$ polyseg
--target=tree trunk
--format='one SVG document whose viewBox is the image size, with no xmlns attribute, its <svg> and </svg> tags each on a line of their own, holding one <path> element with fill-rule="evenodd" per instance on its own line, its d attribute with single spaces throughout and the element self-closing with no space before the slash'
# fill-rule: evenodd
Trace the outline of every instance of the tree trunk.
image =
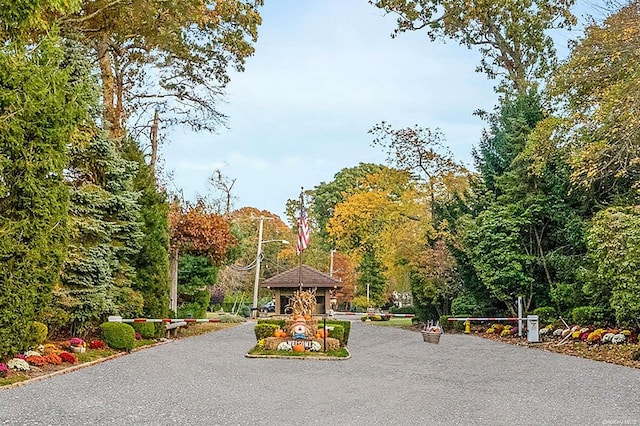
<svg viewBox="0 0 640 426">
<path fill-rule="evenodd" d="M 121 117 L 118 111 L 116 95 L 117 84 L 113 69 L 109 48 L 109 42 L 107 38 L 97 41 L 96 47 L 98 58 L 98 62 L 101 75 L 102 87 L 103 105 L 104 109 L 103 116 L 104 123 L 103 124 L 104 129 L 108 131 L 109 137 L 114 139 L 122 136 L 123 132 L 121 126 Z M 118 89 L 118 94 L 122 91 Z"/>
<path fill-rule="evenodd" d="M 96 51 L 97 49 L 98 62 L 101 74 L 102 86 L 103 108 L 104 108 L 103 117 L 104 122 L 103 127 L 108 130 L 111 131 L 113 116 L 113 108 L 115 89 L 115 83 L 109 53 L 108 41 L 104 39 L 97 41 Z"/>
</svg>

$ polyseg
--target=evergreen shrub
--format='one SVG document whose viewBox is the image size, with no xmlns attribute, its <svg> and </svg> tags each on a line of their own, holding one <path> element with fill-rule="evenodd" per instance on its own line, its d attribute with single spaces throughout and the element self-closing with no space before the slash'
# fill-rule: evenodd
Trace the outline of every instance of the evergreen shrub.
<svg viewBox="0 0 640 426">
<path fill-rule="evenodd" d="M 336 324 L 328 324 L 327 322 L 327 328 L 329 329 L 329 333 L 328 337 L 334 338 L 339 340 L 341 346 L 345 346 L 345 338 L 344 340 L 345 331 L 342 325 Z M 322 323 L 318 323 L 318 329 L 322 329 L 323 327 Z"/>
<path fill-rule="evenodd" d="M 157 336 L 156 329 L 154 323 L 150 322 L 145 322 L 143 323 L 133 323 L 132 326 L 135 331 L 139 333 L 143 339 L 151 339 Z"/>
<path fill-rule="evenodd" d="M 29 324 L 27 336 L 27 346 L 30 348 L 43 344 L 46 342 L 48 334 L 48 327 L 44 324 L 38 321 L 34 321 Z"/>
<path fill-rule="evenodd" d="M 393 314 L 416 314 L 416 308 L 413 306 L 394 307 L 396 306 L 389 308 L 389 312 Z"/>
<path fill-rule="evenodd" d="M 106 322 L 100 325 L 101 336 L 104 342 L 113 349 L 130 351 L 134 347 L 135 339 L 135 332 L 133 327 L 128 324 L 112 322 Z"/>
<path fill-rule="evenodd" d="M 341 345 L 345 347 L 348 343 L 349 337 L 350 335 L 351 321 L 341 320 L 327 320 L 326 323 L 328 325 L 338 325 L 342 326 L 343 330 L 344 330 L 342 339 L 341 340 Z M 318 328 L 322 327 L 323 321 L 318 321 Z"/>
<path fill-rule="evenodd" d="M 584 326 L 591 325 L 600 326 L 604 326 L 605 320 L 605 315 L 604 309 L 598 307 L 588 306 L 575 307 L 571 312 L 571 315 L 574 323 Z"/>
<path fill-rule="evenodd" d="M 546 324 L 553 323 L 556 318 L 556 309 L 553 307 L 540 307 L 532 310 L 532 315 L 537 315 L 539 320 L 539 324 Z"/>
<path fill-rule="evenodd" d="M 286 323 L 285 319 L 277 319 L 273 318 L 275 319 L 262 319 L 258 320 L 258 324 L 274 324 L 278 326 L 280 328 L 284 328 Z"/>
<path fill-rule="evenodd" d="M 443 330 L 449 332 L 454 330 L 454 323 L 457 323 L 457 321 L 448 321 L 448 319 L 452 316 L 444 315 L 439 317 L 439 323 Z"/>
<path fill-rule="evenodd" d="M 198 302 L 192 302 L 179 307 L 177 314 L 179 318 L 206 318 L 206 308 L 208 307 Z"/>
<path fill-rule="evenodd" d="M 257 341 L 264 339 L 268 337 L 272 337 L 276 329 L 280 328 L 278 325 L 274 324 L 263 323 L 259 323 L 255 325 L 254 330 L 255 336 Z"/>
</svg>

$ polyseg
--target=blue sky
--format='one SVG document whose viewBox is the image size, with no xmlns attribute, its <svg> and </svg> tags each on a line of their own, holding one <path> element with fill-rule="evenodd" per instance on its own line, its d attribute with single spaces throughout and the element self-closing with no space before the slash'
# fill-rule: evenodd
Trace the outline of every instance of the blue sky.
<svg viewBox="0 0 640 426">
<path fill-rule="evenodd" d="M 366 132 L 380 121 L 387 121 L 397 128 L 418 125 L 442 130 L 453 153 L 458 160 L 471 165 L 471 148 L 479 142 L 484 123 L 472 114 L 477 108 L 491 110 L 497 101 L 492 82 L 474 71 L 480 55 L 453 42 L 430 42 L 424 32 L 404 34 L 393 40 L 390 35 L 395 26 L 395 18 L 369 5 L 366 0 L 271 0 L 261 10 L 263 20 L 254 56 L 248 59 L 245 73 L 231 73 L 232 80 L 227 89 L 227 103 L 220 106 L 224 114 L 229 115 L 228 129 L 221 129 L 218 134 L 196 134 L 174 129 L 161 149 L 165 169 L 172 175 L 169 190 L 182 192 L 186 199 L 193 200 L 197 194 L 217 196 L 207 179 L 218 168 L 228 177 L 236 180 L 233 193 L 235 208 L 250 206 L 280 215 L 284 219 L 286 199 L 297 198 L 301 188 L 310 189 L 323 182 L 330 182 L 336 173 L 344 168 L 357 166 L 361 162 L 384 163 L 385 155 L 379 148 L 371 147 L 371 136 Z"/>
</svg>

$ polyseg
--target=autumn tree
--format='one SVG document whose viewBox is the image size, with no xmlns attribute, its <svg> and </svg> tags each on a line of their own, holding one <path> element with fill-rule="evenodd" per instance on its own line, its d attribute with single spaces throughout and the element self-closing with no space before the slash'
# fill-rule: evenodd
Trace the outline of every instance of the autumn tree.
<svg viewBox="0 0 640 426">
<path fill-rule="evenodd" d="M 484 73 L 490 78 L 501 78 L 500 90 L 507 93 L 526 91 L 537 80 L 543 78 L 554 69 L 556 58 L 553 41 L 548 32 L 549 29 L 565 27 L 575 23 L 575 19 L 569 10 L 576 0 L 521 0 L 517 1 L 477 0 L 464 1 L 456 0 L 369 0 L 370 4 L 389 13 L 397 14 L 397 27 L 393 34 L 394 38 L 402 32 L 424 30 L 432 41 L 438 38 L 450 38 L 469 48 L 477 47 L 483 57 L 476 70 Z"/>
<path fill-rule="evenodd" d="M 348 308 L 351 301 L 355 297 L 356 289 L 356 275 L 355 266 L 350 257 L 338 251 L 334 250 L 333 257 L 333 262 L 332 277 L 342 283 L 343 287 L 334 294 L 336 297 L 338 305 L 342 305 Z"/>
<path fill-rule="evenodd" d="M 437 198 L 455 190 L 451 185 L 458 181 L 463 185 L 465 184 L 467 171 L 464 165 L 455 161 L 451 152 L 445 144 L 444 134 L 438 129 L 423 128 L 418 125 L 402 129 L 394 129 L 390 124 L 383 121 L 372 128 L 369 133 L 374 135 L 373 145 L 381 147 L 387 152 L 387 162 L 397 168 L 412 173 L 414 177 L 424 182 L 429 200 L 428 204 L 431 220 L 435 220 L 435 207 Z M 460 192 L 464 190 L 464 185 L 456 190 Z M 462 179 L 456 178 L 462 175 Z"/>
<path fill-rule="evenodd" d="M 333 239 L 338 250 L 349 255 L 353 261 L 359 274 L 358 281 L 358 295 L 365 295 L 367 283 L 370 287 L 370 297 L 378 304 L 385 304 L 387 295 L 387 281 L 385 274 L 388 264 L 383 263 L 383 259 L 392 260 L 391 264 L 395 264 L 395 257 L 385 254 L 394 248 L 387 243 L 393 239 L 393 234 L 398 232 L 412 220 L 408 218 L 417 197 L 408 173 L 384 167 L 381 172 L 366 176 L 361 182 L 362 191 L 350 195 L 342 203 L 337 204 L 327 226 L 329 237 Z"/>
<path fill-rule="evenodd" d="M 226 117 L 218 109 L 225 85 L 229 82 L 228 68 L 233 67 L 239 71 L 243 70 L 245 61 L 254 51 L 252 44 L 257 38 L 257 29 L 262 20 L 256 9 L 263 1 L 226 0 L 222 1 L 200 0 L 180 0 L 172 1 L 156 0 L 122 1 L 99 0 L 82 2 L 81 11 L 63 16 L 61 20 L 68 33 L 80 33 L 84 43 L 91 48 L 100 71 L 105 126 L 109 127 L 110 137 L 122 137 L 128 119 L 132 130 L 137 126 L 147 129 L 155 109 L 160 111 L 166 125 L 182 124 L 197 130 L 212 130 L 217 128 Z"/>
<path fill-rule="evenodd" d="M 250 289 L 254 276 L 246 273 L 255 266 L 258 240 L 258 228 L 260 217 L 264 217 L 262 241 L 276 240 L 274 242 L 261 245 L 262 257 L 261 275 L 267 278 L 295 266 L 296 262 L 295 233 L 279 216 L 267 211 L 249 207 L 244 207 L 231 213 L 232 227 L 237 230 L 237 235 L 239 236 L 238 253 L 235 257 L 235 264 L 229 268 L 234 268 L 244 276 L 242 280 L 246 289 Z M 284 244 L 278 241 L 286 241 L 290 244 Z M 252 268 L 246 268 L 249 264 Z"/>
<path fill-rule="evenodd" d="M 562 66 L 555 77 L 551 92 L 562 107 L 559 115 L 563 120 L 554 129 L 559 136 L 559 143 L 566 147 L 569 160 L 573 170 L 571 178 L 574 183 L 590 191 L 596 201 L 605 205 L 637 203 L 640 168 L 640 77 L 637 71 L 640 67 L 640 2 L 633 1 L 610 16 L 601 24 L 594 23 L 586 28 L 584 37 L 576 43 L 568 60 Z"/>
<path fill-rule="evenodd" d="M 317 223 L 317 229 L 324 246 L 328 249 L 333 248 L 333 243 L 330 239 L 327 233 L 327 224 L 334 213 L 335 207 L 342 202 L 350 195 L 355 193 L 361 190 L 361 183 L 363 178 L 370 174 L 381 170 L 384 166 L 368 163 L 361 163 L 357 166 L 343 169 L 335 174 L 332 181 L 328 182 L 323 182 L 316 186 L 312 192 L 311 200 L 307 205 L 311 207 L 308 210 L 312 224 Z M 292 204 L 295 208 L 290 209 L 293 213 L 290 217 L 291 223 L 295 223 L 296 212 L 299 212 L 299 206 L 293 199 Z"/>
<path fill-rule="evenodd" d="M 214 265 L 221 265 L 227 258 L 230 249 L 237 241 L 231 231 L 229 222 L 221 216 L 209 212 L 204 202 L 200 200 L 193 205 L 188 204 L 182 207 L 176 200 L 172 205 L 169 218 L 171 231 L 170 250 L 170 266 L 172 285 L 172 292 L 171 296 L 172 310 L 177 312 L 178 288 L 178 262 L 180 253 L 197 255 L 205 258 Z"/>
</svg>

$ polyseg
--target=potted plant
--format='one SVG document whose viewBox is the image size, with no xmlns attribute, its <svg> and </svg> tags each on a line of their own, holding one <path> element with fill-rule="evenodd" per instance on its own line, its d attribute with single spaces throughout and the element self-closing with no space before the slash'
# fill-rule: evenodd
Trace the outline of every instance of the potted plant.
<svg viewBox="0 0 640 426">
<path fill-rule="evenodd" d="M 86 344 L 83 339 L 76 337 L 75 337 L 70 340 L 70 348 L 71 352 L 78 353 L 84 353 L 86 350 Z"/>
<path fill-rule="evenodd" d="M 438 324 L 434 325 L 429 325 L 424 328 L 421 332 L 422 333 L 424 342 L 439 344 L 440 335 L 442 334 L 442 330 Z"/>
</svg>

